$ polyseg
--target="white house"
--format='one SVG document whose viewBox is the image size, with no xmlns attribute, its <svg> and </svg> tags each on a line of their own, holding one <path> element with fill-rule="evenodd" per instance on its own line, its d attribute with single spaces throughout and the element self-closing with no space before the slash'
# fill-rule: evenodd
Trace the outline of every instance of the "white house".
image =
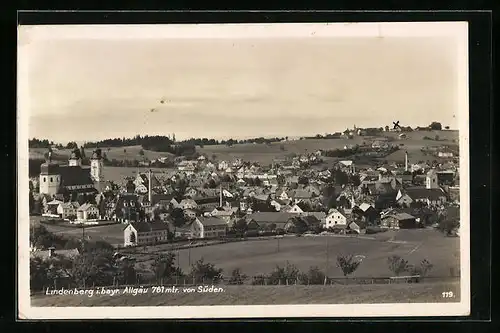
<svg viewBox="0 0 500 333">
<path fill-rule="evenodd" d="M 229 167 L 229 163 L 226 161 L 220 161 L 218 165 L 218 170 L 225 170 Z"/>
<path fill-rule="evenodd" d="M 99 209 L 93 204 L 88 203 L 81 205 L 77 210 L 77 215 L 76 217 L 78 221 L 98 220 L 99 216 Z"/>
<path fill-rule="evenodd" d="M 191 199 L 184 199 L 179 203 L 179 207 L 183 209 L 183 210 L 190 209 L 196 209 L 197 207 L 197 205 L 195 201 Z"/>
<path fill-rule="evenodd" d="M 288 213 L 297 213 L 297 214 L 305 212 L 296 204 L 292 206 L 288 211 Z"/>
<path fill-rule="evenodd" d="M 216 217 L 222 219 L 225 223 L 229 225 L 231 221 L 235 215 L 235 210 L 229 209 L 220 209 L 215 208 L 210 214 L 212 217 Z"/>
<path fill-rule="evenodd" d="M 139 223 L 128 224 L 124 229 L 124 247 L 130 246 L 143 245 L 154 244 L 160 242 L 164 242 L 168 240 L 168 235 L 170 228 L 168 223 L 158 222 L 153 223 L 143 222 L 137 222 Z"/>
<path fill-rule="evenodd" d="M 225 221 L 219 218 L 215 217 L 197 217 L 191 225 L 191 233 L 193 238 L 210 238 L 225 237 L 227 229 L 227 225 Z"/>
<path fill-rule="evenodd" d="M 347 217 L 339 211 L 336 209 L 331 209 L 328 214 L 326 218 L 325 223 L 326 228 L 335 227 L 341 227 L 345 228 L 347 225 Z"/>
<path fill-rule="evenodd" d="M 77 210 L 79 206 L 78 202 L 69 202 L 65 203 L 60 203 L 57 208 L 57 214 L 63 219 L 76 219 L 77 215 Z"/>
<path fill-rule="evenodd" d="M 281 200 L 289 200 L 291 199 L 288 194 L 285 190 L 283 190 L 281 191 L 276 193 L 277 198 L 279 198 Z"/>
</svg>

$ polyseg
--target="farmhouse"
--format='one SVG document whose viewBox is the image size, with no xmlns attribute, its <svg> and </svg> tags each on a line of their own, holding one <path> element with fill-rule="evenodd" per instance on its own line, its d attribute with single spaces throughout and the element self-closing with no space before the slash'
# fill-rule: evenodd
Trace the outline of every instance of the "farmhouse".
<svg viewBox="0 0 500 333">
<path fill-rule="evenodd" d="M 417 228 L 417 223 L 415 217 L 409 214 L 405 213 L 400 213 L 398 214 L 391 214 L 387 215 L 381 219 L 380 228 L 396 229 L 406 229 Z"/>
<path fill-rule="evenodd" d="M 79 207 L 78 208 L 76 212 L 76 219 L 79 221 L 97 220 L 99 217 L 99 209 L 93 204 L 87 203 L 85 204 L 84 204 Z"/>
<path fill-rule="evenodd" d="M 219 208 L 221 207 L 214 209 L 210 214 L 211 216 L 220 218 L 221 219 L 227 224 L 230 224 L 231 220 L 234 218 L 236 210 L 229 208 L 230 209 L 224 208 Z"/>
<path fill-rule="evenodd" d="M 215 217 L 197 217 L 191 225 L 191 234 L 193 238 L 216 238 L 225 237 L 227 232 L 227 225 L 225 221 L 219 218 Z"/>
<path fill-rule="evenodd" d="M 160 242 L 164 242 L 168 240 L 168 236 L 170 228 L 168 223 L 158 222 L 148 223 L 150 222 L 140 222 L 128 224 L 124 229 L 124 247 L 130 246 L 145 245 L 154 244 Z"/>
<path fill-rule="evenodd" d="M 64 203 L 60 203 L 57 208 L 57 214 L 63 219 L 69 219 L 69 220 L 78 218 L 77 217 L 77 210 L 80 205 L 76 202 L 68 202 Z"/>
<path fill-rule="evenodd" d="M 193 210 L 198 208 L 198 206 L 196 202 L 192 199 L 183 199 L 179 204 L 179 208 L 183 209 L 184 210 L 189 209 L 193 209 Z"/>
<path fill-rule="evenodd" d="M 286 225 L 292 218 L 296 217 L 296 214 L 283 212 L 256 212 L 246 216 L 247 223 L 253 222 L 257 224 L 260 228 L 265 229 L 267 228 L 271 230 L 273 229 L 280 230 L 284 230 Z"/>
<path fill-rule="evenodd" d="M 335 209 L 331 209 L 326 217 L 325 223 L 325 227 L 328 229 L 329 228 L 333 228 L 337 227 L 344 228 L 347 226 L 347 219 L 346 215 L 340 212 L 339 210 Z"/>
<path fill-rule="evenodd" d="M 447 198 L 446 193 L 442 189 L 438 188 L 431 189 L 419 187 L 412 187 L 399 191 L 397 195 L 397 200 L 404 200 L 405 203 L 422 202 L 428 205 L 440 205 L 446 202 Z"/>
<path fill-rule="evenodd" d="M 114 206 L 112 215 L 114 220 L 124 223 L 127 223 L 131 221 L 137 221 L 139 218 L 139 213 L 141 206 L 139 202 L 139 197 L 134 194 L 125 193 L 127 194 L 119 194 L 117 198 L 116 202 Z"/>
</svg>

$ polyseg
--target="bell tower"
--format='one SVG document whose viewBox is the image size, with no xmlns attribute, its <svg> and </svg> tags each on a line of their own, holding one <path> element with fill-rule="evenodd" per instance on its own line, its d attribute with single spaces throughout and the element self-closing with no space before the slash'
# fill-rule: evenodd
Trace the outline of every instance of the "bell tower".
<svg viewBox="0 0 500 333">
<path fill-rule="evenodd" d="M 432 169 L 427 173 L 426 178 L 426 188 L 429 189 L 439 188 L 437 172 L 436 174 L 435 170 Z"/>
<path fill-rule="evenodd" d="M 103 169 L 103 162 L 101 148 L 100 150 L 99 148 L 95 150 L 93 154 L 90 162 L 91 166 L 91 170 L 90 171 L 92 180 L 96 182 L 100 182 L 104 180 L 102 171 Z"/>
<path fill-rule="evenodd" d="M 81 166 L 82 164 L 81 157 L 81 153 L 79 149 L 77 148 L 76 148 L 72 151 L 68 164 L 70 166 Z"/>
<path fill-rule="evenodd" d="M 59 170 L 59 165 L 52 162 L 51 158 L 53 153 L 49 152 L 47 161 L 41 165 L 40 169 L 39 190 L 41 194 L 47 194 L 52 196 L 58 193 L 60 187 L 61 181 L 61 176 Z"/>
</svg>

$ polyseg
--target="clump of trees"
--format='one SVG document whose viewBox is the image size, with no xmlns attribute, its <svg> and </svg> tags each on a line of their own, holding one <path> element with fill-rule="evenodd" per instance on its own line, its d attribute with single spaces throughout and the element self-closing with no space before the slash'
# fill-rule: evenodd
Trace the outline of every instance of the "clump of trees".
<svg viewBox="0 0 500 333">
<path fill-rule="evenodd" d="M 396 276 L 400 276 L 405 273 L 412 277 L 407 282 L 419 282 L 421 278 L 426 277 L 431 270 L 434 266 L 427 259 L 423 259 L 418 265 L 409 264 L 408 261 L 396 255 L 388 257 L 387 261 L 389 266 L 389 270 Z"/>
<path fill-rule="evenodd" d="M 205 263 L 204 258 L 200 258 L 196 263 L 192 265 L 190 274 L 188 276 L 189 279 L 192 279 L 193 283 L 218 283 L 222 278 L 222 274 L 223 270 L 215 267 L 215 265 L 211 263 Z"/>
<path fill-rule="evenodd" d="M 361 261 L 352 255 L 341 255 L 337 256 L 337 267 L 339 267 L 342 271 L 343 275 L 346 277 L 350 275 L 356 271 L 361 263 Z"/>
</svg>

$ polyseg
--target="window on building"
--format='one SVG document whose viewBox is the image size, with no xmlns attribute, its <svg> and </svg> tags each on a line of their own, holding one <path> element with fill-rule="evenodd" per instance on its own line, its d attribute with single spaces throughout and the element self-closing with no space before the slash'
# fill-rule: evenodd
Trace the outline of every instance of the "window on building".
<svg viewBox="0 0 500 333">
<path fill-rule="evenodd" d="M 50 182 L 53 182 L 53 177 L 50 177 Z"/>
<path fill-rule="evenodd" d="M 46 182 L 46 177 L 43 177 L 43 182 Z"/>
</svg>

